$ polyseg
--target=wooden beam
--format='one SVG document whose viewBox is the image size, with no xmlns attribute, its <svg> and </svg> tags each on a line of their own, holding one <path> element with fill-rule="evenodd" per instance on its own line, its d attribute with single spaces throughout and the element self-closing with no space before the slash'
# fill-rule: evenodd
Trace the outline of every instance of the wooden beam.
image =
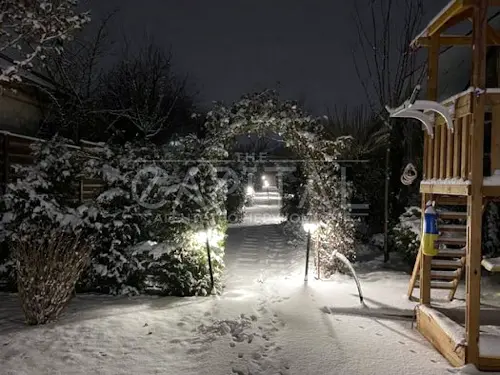
<svg viewBox="0 0 500 375">
<path fill-rule="evenodd" d="M 454 139 L 456 135 L 456 133 L 454 132 L 448 131 L 446 127 L 445 127 L 447 134 L 446 156 L 446 178 L 452 178 L 453 176 L 453 153 Z"/>
<path fill-rule="evenodd" d="M 452 195 L 465 196 L 470 194 L 471 186 L 472 185 L 466 184 L 461 185 L 457 184 L 435 184 L 421 183 L 420 188 L 420 192 L 423 194 L 441 194 Z"/>
<path fill-rule="evenodd" d="M 500 170 L 500 104 L 497 104 L 492 107 L 492 113 L 491 136 L 491 174 L 493 175 L 496 170 Z"/>
<path fill-rule="evenodd" d="M 440 165 L 439 169 L 440 171 L 439 178 L 441 179 L 445 179 L 446 175 L 446 165 L 447 149 L 446 151 L 448 133 L 447 128 L 447 127 L 443 125 L 438 128 L 436 128 L 436 131 L 440 130 L 440 159 L 439 163 Z"/>
<path fill-rule="evenodd" d="M 431 42 L 431 46 L 428 51 L 428 57 L 427 98 L 432 101 L 436 101 L 438 96 L 439 57 L 439 43 L 438 36 L 434 36 Z M 432 257 L 426 256 L 422 254 L 420 262 L 420 302 L 424 304 L 430 304 L 431 296 L 431 263 Z M 421 199 L 421 203 L 422 213 L 425 211 L 426 202 L 432 199 L 432 195 L 423 193 Z M 423 228 L 423 223 L 424 215 L 422 214 L 421 224 L 421 228 Z M 429 168 L 436 172 L 436 168 L 433 166 Z M 433 141 L 429 137 L 428 144 Z M 435 153 L 438 148 L 437 147 L 433 147 Z M 425 143 L 424 145 L 424 153 L 425 151 Z M 433 154 L 435 158 L 437 155 Z M 430 164 L 432 165 L 432 159 Z"/>
<path fill-rule="evenodd" d="M 440 46 L 456 46 L 471 47 L 473 42 L 472 37 L 466 36 L 443 35 L 439 37 L 439 42 Z M 500 35 L 491 27 L 491 31 L 488 35 L 488 39 L 487 46 L 500 46 Z M 430 37 L 422 37 L 417 40 L 418 47 L 430 47 Z"/>
<path fill-rule="evenodd" d="M 426 29 L 427 33 L 426 32 L 427 36 L 432 36 L 437 33 L 443 31 L 444 26 L 450 27 L 454 25 L 448 23 L 453 18 L 457 23 L 464 19 L 466 15 L 461 19 L 459 16 L 472 6 L 467 1 L 461 0 L 454 0 L 449 3 L 448 6 L 443 9 L 440 14 L 433 19 Z"/>
<path fill-rule="evenodd" d="M 488 372 L 495 371 L 500 371 L 500 358 L 496 357 L 480 357 L 479 360 L 479 364 L 478 369 L 485 372 L 488 371 Z"/>
<path fill-rule="evenodd" d="M 487 26 L 487 45 L 500 45 L 500 36 L 498 33 L 492 26 L 488 25 Z"/>
<path fill-rule="evenodd" d="M 471 138 L 471 194 L 468 199 L 466 274 L 466 328 L 467 350 L 466 362 L 477 366 L 479 362 L 479 323 L 481 284 L 481 254 L 482 220 L 482 208 L 483 198 L 482 194 L 483 174 L 483 161 L 484 123 L 486 94 L 474 96 Z M 473 32 L 474 46 L 472 54 L 472 86 L 478 89 L 485 90 L 486 86 L 486 52 L 488 0 L 476 0 L 473 18 Z"/>
<path fill-rule="evenodd" d="M 442 35 L 439 38 L 439 42 L 440 46 L 466 46 L 470 47 L 472 44 L 472 38 L 467 36 Z M 423 47 L 429 47 L 431 43 L 430 41 L 431 37 L 422 37 L 417 40 L 418 46 Z"/>
<path fill-rule="evenodd" d="M 450 363 L 452 365 L 459 368 L 465 364 L 466 350 L 464 346 L 456 344 L 455 340 L 448 335 L 443 329 L 440 324 L 431 314 L 427 314 L 427 312 L 419 306 L 417 306 L 416 311 L 417 330 L 433 344 L 433 345 Z M 444 320 L 449 318 L 443 317 Z"/>
<path fill-rule="evenodd" d="M 454 139 L 453 152 L 453 171 L 452 173 L 454 178 L 458 178 L 460 175 L 461 150 L 462 123 L 463 118 L 457 118 L 455 121 Z"/>
</svg>

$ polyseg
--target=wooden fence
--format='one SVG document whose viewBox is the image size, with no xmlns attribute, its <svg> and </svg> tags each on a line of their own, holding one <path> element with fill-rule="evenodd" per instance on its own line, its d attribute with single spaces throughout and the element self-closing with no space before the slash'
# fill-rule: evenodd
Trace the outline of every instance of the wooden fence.
<svg viewBox="0 0 500 375">
<path fill-rule="evenodd" d="M 45 142 L 44 140 L 3 131 L 0 131 L 0 185 L 2 194 L 5 193 L 7 184 L 13 181 L 15 177 L 12 172 L 11 166 L 15 164 L 22 165 L 28 165 L 33 163 L 33 159 L 31 145 L 36 142 Z M 77 200 L 81 202 L 87 201 L 93 199 L 103 190 L 104 186 L 101 180 L 93 179 L 84 179 L 74 182 L 79 185 Z M 79 146 L 66 144 L 66 147 L 77 150 L 80 150 L 88 153 L 90 158 L 93 149 L 100 147 L 99 144 L 86 141 L 81 141 Z"/>
</svg>

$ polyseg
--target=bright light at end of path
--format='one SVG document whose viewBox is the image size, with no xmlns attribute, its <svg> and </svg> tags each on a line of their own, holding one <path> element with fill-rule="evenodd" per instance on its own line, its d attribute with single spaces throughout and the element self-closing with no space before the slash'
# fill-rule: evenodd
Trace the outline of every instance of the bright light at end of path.
<svg viewBox="0 0 500 375">
<path fill-rule="evenodd" d="M 269 187 L 269 182 L 266 180 L 265 179 L 263 184 L 265 188 L 266 186 L 266 188 Z"/>
<path fill-rule="evenodd" d="M 318 227 L 318 224 L 314 223 L 304 223 L 303 226 L 304 230 L 309 233 L 312 233 L 316 231 Z"/>
<path fill-rule="evenodd" d="M 254 194 L 254 190 L 252 186 L 248 186 L 246 192 L 247 195 L 252 195 Z"/>
<path fill-rule="evenodd" d="M 264 182 L 266 180 L 266 176 L 264 175 L 263 174 L 261 178 Z"/>
<path fill-rule="evenodd" d="M 207 231 L 201 231 L 196 233 L 195 236 L 195 240 L 200 244 L 201 244 L 205 245 L 208 239 L 208 241 L 210 246 L 217 246 L 219 242 L 223 239 L 223 235 L 219 232 L 214 230 L 209 230 Z"/>
</svg>

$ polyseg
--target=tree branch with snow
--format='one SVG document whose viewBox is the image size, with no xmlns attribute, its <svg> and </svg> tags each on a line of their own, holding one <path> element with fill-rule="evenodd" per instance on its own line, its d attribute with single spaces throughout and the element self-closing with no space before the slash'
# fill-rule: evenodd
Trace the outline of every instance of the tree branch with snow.
<svg viewBox="0 0 500 375">
<path fill-rule="evenodd" d="M 72 39 L 74 33 L 79 30 L 90 21 L 90 12 L 78 12 L 78 0 L 1 0 L 0 5 L 0 52 L 9 56 L 14 59 L 14 64 L 1 68 L 0 81 L 18 82 L 22 80 L 19 73 L 23 70 L 31 69 L 38 63 L 43 63 L 50 53 L 61 54 L 65 42 Z"/>
</svg>

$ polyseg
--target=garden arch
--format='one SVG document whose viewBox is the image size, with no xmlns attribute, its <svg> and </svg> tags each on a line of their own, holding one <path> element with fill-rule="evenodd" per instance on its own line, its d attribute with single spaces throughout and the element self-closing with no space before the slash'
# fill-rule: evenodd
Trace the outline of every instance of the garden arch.
<svg viewBox="0 0 500 375">
<path fill-rule="evenodd" d="M 207 115 L 206 128 L 206 138 L 209 144 L 222 146 L 227 151 L 237 135 L 254 134 L 261 137 L 273 132 L 281 137 L 285 145 L 299 158 L 308 179 L 308 214 L 306 219 L 320 223 L 316 236 L 320 245 L 318 249 L 322 264 L 326 266 L 326 271 L 334 271 L 336 262 L 331 256 L 334 249 L 350 258 L 354 253 L 354 222 L 348 213 L 347 198 L 350 188 L 340 174 L 339 159 L 350 138 L 346 137 L 330 139 L 324 130 L 320 121 L 304 113 L 295 102 L 281 100 L 275 91 L 268 90 L 260 93 L 246 95 L 229 108 L 218 102 Z"/>
</svg>

